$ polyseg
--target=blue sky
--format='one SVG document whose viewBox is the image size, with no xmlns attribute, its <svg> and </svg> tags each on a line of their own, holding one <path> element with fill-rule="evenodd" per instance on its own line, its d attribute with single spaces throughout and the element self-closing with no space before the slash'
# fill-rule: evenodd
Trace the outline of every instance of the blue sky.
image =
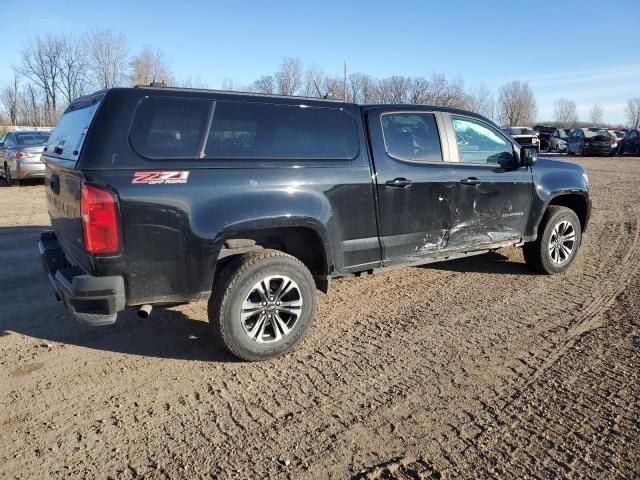
<svg viewBox="0 0 640 480">
<path fill-rule="evenodd" d="M 418 1 L 341 1 L 305 2 L 299 1 L 243 2 L 194 1 L 172 2 L 139 0 L 98 2 L 87 0 L 2 0 L 4 21 L 0 75 L 0 82 L 6 81 L 11 73 L 11 65 L 19 62 L 24 42 L 30 36 L 52 32 L 81 33 L 96 26 L 125 33 L 132 53 L 149 44 L 164 50 L 178 78 L 198 78 L 213 88 L 220 87 L 225 78 L 240 84 L 248 84 L 260 76 L 276 70 L 283 56 L 300 57 L 306 65 L 313 64 L 332 74 L 340 75 L 344 59 L 350 72 L 361 71 L 380 77 L 395 75 L 430 75 L 434 72 L 445 73 L 448 78 L 462 78 L 469 87 L 483 83 L 495 90 L 503 83 L 517 79 L 529 82 L 537 97 L 540 120 L 551 119 L 554 100 L 561 97 L 577 101 L 579 114 L 585 121 L 594 102 L 603 105 L 605 121 L 618 122 L 624 121 L 624 106 L 628 98 L 640 95 L 640 6 L 636 0 L 612 1 L 482 1 L 478 0 Z"/>
</svg>

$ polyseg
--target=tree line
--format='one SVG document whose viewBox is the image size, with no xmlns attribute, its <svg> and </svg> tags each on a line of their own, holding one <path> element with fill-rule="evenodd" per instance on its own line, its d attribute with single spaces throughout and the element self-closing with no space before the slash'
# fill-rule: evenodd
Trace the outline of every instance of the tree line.
<svg viewBox="0 0 640 480">
<path fill-rule="evenodd" d="M 169 86 L 207 88 L 206 83 L 192 78 L 177 78 L 160 48 L 149 45 L 131 55 L 126 36 L 111 30 L 94 29 L 80 36 L 52 35 L 36 36 L 27 41 L 21 53 L 21 61 L 13 67 L 13 78 L 0 88 L 1 122 L 5 124 L 37 126 L 53 125 L 70 102 L 79 96 L 100 89 L 163 82 Z M 358 103 L 384 103 L 425 104 L 464 109 L 479 113 L 505 126 L 535 124 L 538 110 L 535 97 L 528 83 L 516 80 L 507 83 L 494 92 L 484 84 L 469 88 L 462 79 L 448 79 L 444 74 L 434 73 L 429 77 L 396 75 L 385 78 L 377 78 L 365 73 L 357 72 L 341 76 L 327 74 L 314 65 L 305 66 L 299 58 L 285 57 L 275 72 L 260 77 L 248 85 L 240 85 L 229 79 L 223 80 L 222 89 L 272 94 L 335 98 Z M 559 126 L 573 127 L 579 124 L 576 103 L 565 98 L 555 101 L 553 120 Z M 625 110 L 629 126 L 636 127 L 640 124 L 640 97 L 629 100 Z M 592 125 L 604 126 L 602 106 L 595 104 L 589 113 Z"/>
</svg>

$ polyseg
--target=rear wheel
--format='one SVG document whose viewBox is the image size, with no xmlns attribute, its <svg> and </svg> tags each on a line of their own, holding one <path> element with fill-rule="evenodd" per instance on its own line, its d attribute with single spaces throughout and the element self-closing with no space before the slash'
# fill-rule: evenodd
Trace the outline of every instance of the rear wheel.
<svg viewBox="0 0 640 480">
<path fill-rule="evenodd" d="M 7 164 L 5 162 L 4 167 L 4 174 L 5 182 L 7 186 L 18 185 L 20 181 L 14 180 L 12 178 L 11 173 L 9 168 Z"/>
<path fill-rule="evenodd" d="M 314 317 L 316 301 L 315 284 L 310 272 L 302 262 L 286 253 L 274 250 L 260 250 L 239 256 L 224 267 L 214 285 L 208 308 L 209 321 L 215 337 L 231 353 L 244 360 L 255 361 L 277 357 L 289 351 L 306 333 Z"/>
<path fill-rule="evenodd" d="M 535 242 L 526 243 L 523 248 L 525 262 L 534 271 L 545 274 L 554 274 L 564 272 L 571 264 L 575 258 L 581 243 L 581 225 L 578 217 L 574 211 L 566 207 L 558 206 L 550 206 L 545 213 L 538 228 L 538 237 Z"/>
</svg>

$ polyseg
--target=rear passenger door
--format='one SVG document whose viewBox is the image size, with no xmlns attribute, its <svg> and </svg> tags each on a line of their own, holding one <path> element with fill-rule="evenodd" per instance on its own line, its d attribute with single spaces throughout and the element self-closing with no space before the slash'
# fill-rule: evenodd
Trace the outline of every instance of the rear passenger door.
<svg viewBox="0 0 640 480">
<path fill-rule="evenodd" d="M 451 164 L 444 161 L 448 155 L 448 142 L 441 137 L 443 130 L 438 127 L 442 120 L 441 113 L 431 111 L 370 109 L 366 112 L 375 169 L 375 186 L 379 209 L 379 227 L 385 265 L 406 261 L 406 257 L 435 256 L 446 246 L 451 217 L 451 197 L 456 188 L 455 173 Z"/>
<path fill-rule="evenodd" d="M 530 167 L 518 167 L 514 160 L 514 146 L 508 138 L 492 125 L 480 119 L 460 115 L 446 114 L 456 144 L 450 148 L 454 151 L 452 156 L 457 185 L 449 248 L 453 249 L 468 248 L 472 250 L 482 246 L 517 240 L 524 236 L 530 213 L 533 190 L 532 172 Z"/>
</svg>

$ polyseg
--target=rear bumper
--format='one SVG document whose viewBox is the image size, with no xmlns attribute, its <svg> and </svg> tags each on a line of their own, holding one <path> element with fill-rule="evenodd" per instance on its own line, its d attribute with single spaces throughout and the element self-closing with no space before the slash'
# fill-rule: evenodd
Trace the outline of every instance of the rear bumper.
<svg viewBox="0 0 640 480">
<path fill-rule="evenodd" d="M 20 162 L 18 165 L 17 174 L 18 172 L 17 179 L 42 178 L 45 176 L 45 165 L 42 163 L 26 163 Z"/>
<path fill-rule="evenodd" d="M 63 301 L 66 308 L 75 318 L 88 325 L 95 326 L 111 325 L 116 321 L 117 313 L 125 308 L 125 298 L 124 279 L 119 276 L 112 276 L 100 277 L 89 275 L 76 266 L 71 266 L 52 231 L 42 232 L 39 244 L 39 249 L 44 269 L 55 290 L 57 298 Z"/>
</svg>

